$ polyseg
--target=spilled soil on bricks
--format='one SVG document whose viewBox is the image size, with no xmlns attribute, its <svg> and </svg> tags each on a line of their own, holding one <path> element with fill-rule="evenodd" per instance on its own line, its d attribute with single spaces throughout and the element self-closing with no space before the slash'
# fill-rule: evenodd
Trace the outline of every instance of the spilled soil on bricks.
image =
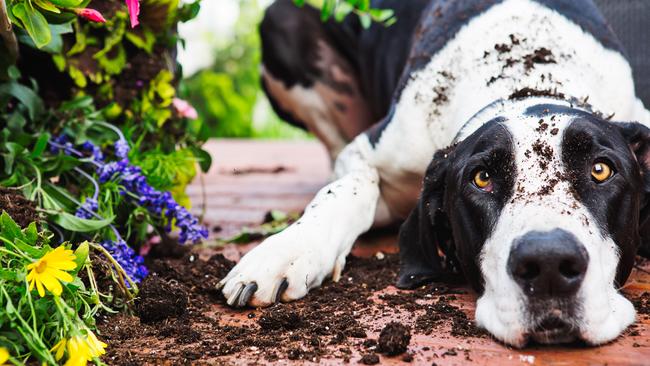
<svg viewBox="0 0 650 366">
<path fill-rule="evenodd" d="M 375 364 L 385 356 L 409 363 L 420 350 L 410 345 L 411 336 L 443 333 L 466 338 L 485 337 L 484 333 L 475 327 L 464 311 L 453 304 L 454 297 L 466 293 L 461 286 L 447 284 L 431 284 L 412 291 L 401 291 L 392 287 L 398 271 L 398 255 L 388 255 L 369 258 L 349 257 L 345 271 L 338 283 L 327 281 L 302 300 L 261 309 L 234 310 L 226 307 L 224 298 L 215 286 L 235 264 L 218 254 L 206 259 L 191 251 L 178 258 L 155 259 L 150 264 L 151 275 L 141 284 L 139 297 L 133 304 L 133 315 L 120 314 L 106 317 L 98 321 L 101 336 L 109 345 L 104 361 L 112 365 L 237 363 L 246 360 L 253 363 L 286 360 L 345 362 Z M 445 350 L 450 357 L 457 352 L 453 349 Z"/>
</svg>

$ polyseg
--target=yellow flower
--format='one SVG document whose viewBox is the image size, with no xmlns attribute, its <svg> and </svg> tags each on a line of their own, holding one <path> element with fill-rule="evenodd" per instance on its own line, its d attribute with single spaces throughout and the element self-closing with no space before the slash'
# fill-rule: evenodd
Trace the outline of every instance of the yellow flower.
<svg viewBox="0 0 650 366">
<path fill-rule="evenodd" d="M 73 336 L 67 341 L 68 359 L 64 366 L 85 366 L 87 363 L 87 361 L 92 359 L 88 346 L 82 336 Z"/>
<path fill-rule="evenodd" d="M 57 361 L 61 359 L 63 357 L 65 349 L 66 343 L 66 339 L 64 338 L 54 345 L 50 351 L 51 352 L 55 353 L 55 358 Z"/>
<path fill-rule="evenodd" d="M 8 361 L 9 357 L 9 353 L 8 349 L 4 347 L 0 347 L 0 365 L 3 365 Z"/>
<path fill-rule="evenodd" d="M 105 354 L 106 343 L 99 341 L 93 332 L 89 331 L 87 337 L 79 336 L 73 336 L 67 341 L 68 359 L 64 366 L 85 366 L 87 362 L 94 358 L 99 357 Z"/>
<path fill-rule="evenodd" d="M 107 344 L 99 340 L 93 332 L 89 331 L 88 334 L 86 342 L 87 342 L 91 351 L 91 356 L 94 357 L 99 357 L 105 354 L 105 349 L 107 346 Z"/>
<path fill-rule="evenodd" d="M 38 292 L 41 297 L 45 296 L 44 287 L 56 296 L 60 296 L 62 292 L 62 287 L 59 281 L 72 282 L 73 278 L 70 274 L 65 272 L 76 268 L 75 256 L 72 250 L 66 249 L 62 246 L 60 246 L 47 253 L 41 258 L 33 263 L 28 265 L 26 269 L 31 270 L 27 277 L 30 292 L 36 284 Z"/>
</svg>

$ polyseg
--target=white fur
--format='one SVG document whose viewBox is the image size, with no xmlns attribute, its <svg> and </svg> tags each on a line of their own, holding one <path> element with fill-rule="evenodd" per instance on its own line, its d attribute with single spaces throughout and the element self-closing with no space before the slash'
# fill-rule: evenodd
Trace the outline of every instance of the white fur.
<svg viewBox="0 0 650 366">
<path fill-rule="evenodd" d="M 345 263 L 345 259 L 357 237 L 372 226 L 379 194 L 377 170 L 368 165 L 364 155 L 369 147 L 367 140 L 358 139 L 353 143 L 347 146 L 338 158 L 335 170 L 340 178 L 322 189 L 308 206 L 300 219 L 282 232 L 269 238 L 246 255 L 221 282 L 222 290 L 229 303 L 233 303 L 242 285 L 252 282 L 257 283 L 258 289 L 249 303 L 254 306 L 266 306 L 272 303 L 278 287 L 282 280 L 287 279 L 289 286 L 280 300 L 287 301 L 294 300 L 305 296 L 309 290 L 320 285 L 325 278 L 332 275 L 336 281 Z"/>
<path fill-rule="evenodd" d="M 242 284 L 253 281 L 260 287 L 250 304 L 255 306 L 268 305 L 279 282 L 285 276 L 291 287 L 282 300 L 299 299 L 335 270 L 340 271 L 344 260 L 357 236 L 370 227 L 379 200 L 383 218 L 404 216 L 404 209 L 410 210 L 416 201 L 422 177 L 435 151 L 452 143 L 457 136 L 462 139 L 488 120 L 487 116 L 505 113 L 510 117 L 507 126 L 522 145 L 530 145 L 531 120 L 519 125 L 522 108 L 535 100 L 494 103 L 486 111 L 480 109 L 522 88 L 553 89 L 568 96 L 585 99 L 606 115 L 614 113 L 616 119 L 650 123 L 650 114 L 635 96 L 630 66 L 619 53 L 605 48 L 592 36 L 559 14 L 531 0 L 505 0 L 469 22 L 430 61 L 423 69 L 413 73 L 398 99 L 393 117 L 373 149 L 365 135 L 360 135 L 337 159 L 337 172 L 341 178 L 320 191 L 300 221 L 281 233 L 270 238 L 246 255 L 222 282 L 225 296 L 231 298 Z M 598 344 L 614 338 L 634 319 L 634 312 L 630 304 L 612 286 L 618 255 L 611 238 L 601 237 L 588 211 L 580 205 L 572 216 L 559 215 L 557 211 L 574 203 L 568 195 L 566 183 L 559 183 L 548 197 L 528 204 L 522 199 L 507 205 L 481 256 L 481 269 L 486 279 L 486 292 L 477 302 L 476 320 L 501 340 L 514 345 L 522 345 L 527 327 L 521 291 L 504 270 L 512 239 L 528 230 L 563 228 L 572 232 L 586 245 L 591 261 L 580 295 L 584 298 L 583 336 L 589 343 Z M 542 47 L 552 50 L 557 63 L 535 64 L 533 69 L 526 71 L 521 63 L 503 69 L 506 57 L 518 58 Z M 532 163 L 524 158 L 520 147 L 516 156 L 520 169 L 518 181 L 531 191 L 544 183 Z M 521 41 L 508 55 L 500 55 L 494 49 L 494 44 L 510 42 L 510 33 Z M 559 134 L 548 141 L 554 146 L 555 168 L 560 169 L 558 154 Z M 443 87 L 447 101 L 432 103 Z M 499 75 L 504 76 L 489 84 L 490 77 Z M 327 196 L 330 189 L 336 193 Z"/>
<path fill-rule="evenodd" d="M 515 150 L 515 165 L 517 169 L 513 198 L 504 206 L 492 234 L 485 242 L 481 254 L 480 267 L 485 283 L 485 292 L 477 302 L 476 319 L 478 323 L 504 342 L 517 346 L 525 345 L 528 333 L 536 324 L 530 324 L 526 297 L 508 272 L 507 262 L 515 239 L 531 231 L 547 232 L 556 229 L 562 229 L 574 235 L 587 251 L 589 258 L 589 265 L 577 297 L 582 301 L 576 322 L 585 341 L 592 344 L 599 344 L 614 339 L 634 320 L 635 312 L 631 303 L 618 293 L 614 286 L 614 280 L 619 257 L 617 247 L 611 237 L 603 237 L 597 223 L 588 210 L 572 193 L 567 180 L 558 180 L 548 194 L 540 194 L 543 188 L 565 171 L 561 158 L 561 143 L 564 130 L 571 124 L 572 116 L 561 115 L 547 116 L 543 122 L 549 124 L 545 131 L 538 130 L 540 117 L 524 116 L 525 109 L 531 104 L 547 103 L 565 105 L 569 103 L 545 99 L 534 98 L 523 103 L 506 103 L 498 114 L 508 119 L 503 124 L 510 132 Z M 534 151 L 533 144 L 540 144 L 553 150 L 551 159 L 542 158 Z M 541 160 L 549 165 L 545 170 L 540 164 Z M 558 134 L 549 133 L 552 128 L 558 128 Z"/>
</svg>

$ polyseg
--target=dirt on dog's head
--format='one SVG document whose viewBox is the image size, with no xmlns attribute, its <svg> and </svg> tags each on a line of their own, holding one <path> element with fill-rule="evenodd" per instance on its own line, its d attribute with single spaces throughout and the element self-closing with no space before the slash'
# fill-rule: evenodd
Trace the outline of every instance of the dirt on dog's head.
<svg viewBox="0 0 650 366">
<path fill-rule="evenodd" d="M 409 288 L 438 277 L 455 264 L 480 294 L 475 316 L 478 323 L 503 342 L 520 347 L 531 341 L 542 343 L 558 343 L 582 341 L 592 345 L 601 344 L 617 337 L 635 318 L 634 307 L 617 290 L 629 276 L 647 216 L 646 203 L 650 186 L 650 130 L 641 124 L 612 122 L 558 99 L 546 98 L 529 98 L 515 101 L 499 101 L 474 116 L 460 134 L 456 145 L 436 154 L 426 173 L 420 201 L 400 230 L 401 270 L 398 287 Z M 447 267 L 443 264 L 440 251 L 445 252 Z"/>
</svg>

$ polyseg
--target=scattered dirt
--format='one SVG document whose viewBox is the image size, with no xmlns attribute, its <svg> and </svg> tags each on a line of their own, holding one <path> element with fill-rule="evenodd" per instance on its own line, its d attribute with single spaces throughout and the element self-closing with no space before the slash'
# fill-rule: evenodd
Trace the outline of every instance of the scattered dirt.
<svg viewBox="0 0 650 366">
<path fill-rule="evenodd" d="M 34 202 L 29 200 L 22 195 L 19 191 L 0 187 L 0 212 L 5 211 L 9 214 L 18 225 L 24 228 L 33 222 L 39 222 L 40 218 L 36 210 L 36 206 Z"/>
<path fill-rule="evenodd" d="M 631 300 L 634 305 L 636 310 L 639 315 L 643 315 L 647 316 L 650 315 L 650 293 L 646 292 L 645 292 L 636 298 Z"/>
<path fill-rule="evenodd" d="M 222 171 L 222 173 L 234 175 L 260 174 L 278 174 L 288 172 L 292 170 L 284 166 L 277 166 L 275 167 L 257 167 L 239 168 L 235 168 L 231 171 Z"/>
<path fill-rule="evenodd" d="M 534 96 L 551 97 L 555 98 L 564 99 L 565 97 L 564 93 L 559 93 L 556 89 L 550 90 L 552 89 L 545 89 L 541 90 L 527 87 L 517 90 L 511 94 L 508 98 L 510 100 L 514 100 Z"/>
<path fill-rule="evenodd" d="M 377 349 L 379 353 L 384 353 L 390 356 L 402 354 L 407 350 L 411 337 L 409 328 L 402 324 L 397 322 L 392 322 L 384 327 L 379 336 Z"/>
<path fill-rule="evenodd" d="M 251 360 L 270 362 L 281 360 L 299 360 L 318 362 L 322 359 L 335 359 L 344 362 L 375 364 L 380 360 L 378 351 L 388 355 L 403 354 L 407 349 L 411 334 L 430 334 L 434 331 L 469 337 L 484 337 L 483 333 L 474 326 L 463 310 L 448 303 L 457 294 L 465 293 L 463 289 L 451 284 L 431 284 L 412 291 L 400 291 L 393 288 L 386 294 L 376 297 L 376 291 L 385 289 L 393 284 L 398 271 L 398 256 L 389 254 L 382 259 L 349 257 L 346 268 L 339 282 L 326 281 L 322 287 L 314 290 L 303 300 L 259 310 L 235 310 L 224 307 L 225 300 L 215 286 L 234 264 L 220 255 L 215 255 L 206 260 L 191 252 L 179 258 L 154 259 L 149 263 L 151 274 L 141 285 L 141 298 L 136 301 L 135 309 L 138 316 L 116 315 L 98 322 L 101 335 L 109 344 L 106 362 L 113 365 L 156 364 L 164 362 L 169 364 L 208 363 L 219 363 L 222 356 L 236 354 Z M 392 319 L 405 311 L 414 314 L 413 319 L 390 324 L 379 334 L 378 339 L 369 338 L 379 330 L 374 319 L 387 318 Z M 413 359 L 413 354 L 406 353 L 401 357 L 406 363 Z"/>
<path fill-rule="evenodd" d="M 523 61 L 524 67 L 527 70 L 534 68 L 535 64 L 543 64 L 556 63 L 556 61 L 551 50 L 546 48 L 542 47 L 535 50 L 531 53 L 523 57 Z"/>
<path fill-rule="evenodd" d="M 375 354 L 367 354 L 363 355 L 360 361 L 360 363 L 367 365 L 374 365 L 379 363 L 380 361 L 379 356 Z"/>
</svg>

